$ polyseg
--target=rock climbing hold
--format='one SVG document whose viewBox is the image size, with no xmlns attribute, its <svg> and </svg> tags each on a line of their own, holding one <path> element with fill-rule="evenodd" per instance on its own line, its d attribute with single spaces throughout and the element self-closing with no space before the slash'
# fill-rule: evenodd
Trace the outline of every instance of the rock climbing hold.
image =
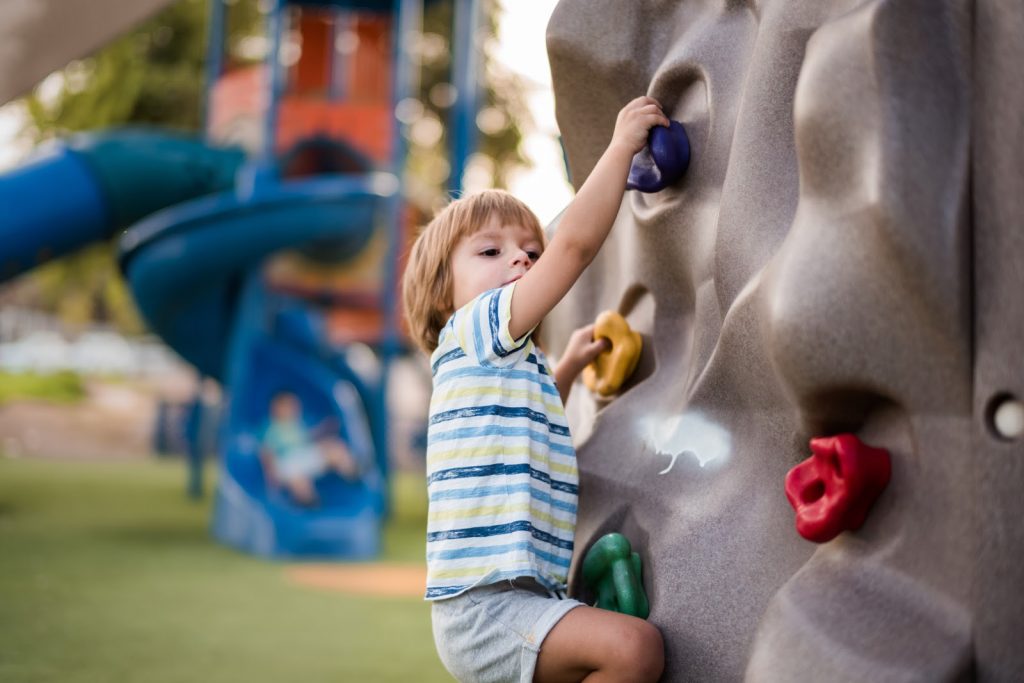
<svg viewBox="0 0 1024 683">
<path fill-rule="evenodd" d="M 584 584 L 597 596 L 597 607 L 646 619 L 649 613 L 649 603 L 642 584 L 642 567 L 639 555 L 631 550 L 630 542 L 620 533 L 609 533 L 597 540 L 586 554 L 583 563 L 582 571 Z"/>
<path fill-rule="evenodd" d="M 657 125 L 650 129 L 647 146 L 634 156 L 627 180 L 627 189 L 635 189 L 645 193 L 658 192 L 679 180 L 688 168 L 691 153 L 689 140 L 683 125 L 677 121 L 672 120 L 669 127 Z"/>
<path fill-rule="evenodd" d="M 582 377 L 585 385 L 592 391 L 604 397 L 609 396 L 617 392 L 636 368 L 642 348 L 642 336 L 630 328 L 623 316 L 613 310 L 600 313 L 595 322 L 593 335 L 594 339 L 607 338 L 611 344 L 611 348 L 603 352 L 584 369 Z"/>
<path fill-rule="evenodd" d="M 862 526 L 872 505 L 888 484 L 891 474 L 891 460 L 887 450 L 866 445 L 851 433 L 812 439 L 810 445 L 813 455 L 789 471 L 785 479 L 785 490 L 787 498 L 796 511 L 796 527 L 799 534 L 808 540 L 819 543 L 830 541 L 843 531 L 857 529 Z"/>
</svg>

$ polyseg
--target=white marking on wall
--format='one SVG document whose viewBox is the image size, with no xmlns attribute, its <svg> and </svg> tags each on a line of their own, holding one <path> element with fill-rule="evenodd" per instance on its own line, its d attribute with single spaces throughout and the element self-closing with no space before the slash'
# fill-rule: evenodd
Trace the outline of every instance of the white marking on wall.
<svg viewBox="0 0 1024 683">
<path fill-rule="evenodd" d="M 657 474 L 665 474 L 672 470 L 679 456 L 685 454 L 692 456 L 702 468 L 712 461 L 723 461 L 730 451 L 731 439 L 728 432 L 699 413 L 688 413 L 684 414 L 654 415 L 642 419 L 638 424 L 639 437 L 655 453 L 671 458 L 668 465 Z"/>
</svg>

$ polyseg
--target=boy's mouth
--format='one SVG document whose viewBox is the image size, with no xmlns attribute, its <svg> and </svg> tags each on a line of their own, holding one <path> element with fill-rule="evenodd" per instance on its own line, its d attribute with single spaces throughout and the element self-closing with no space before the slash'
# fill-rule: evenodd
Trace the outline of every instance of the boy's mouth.
<svg viewBox="0 0 1024 683">
<path fill-rule="evenodd" d="M 516 281 L 521 278 L 524 274 L 519 274 L 508 280 L 502 284 L 503 287 Z"/>
</svg>

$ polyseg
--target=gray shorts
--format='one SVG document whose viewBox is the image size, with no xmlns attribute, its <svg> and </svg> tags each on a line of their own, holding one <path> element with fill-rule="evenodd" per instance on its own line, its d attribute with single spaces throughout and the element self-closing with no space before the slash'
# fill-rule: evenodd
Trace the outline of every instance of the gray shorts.
<svg viewBox="0 0 1024 683">
<path fill-rule="evenodd" d="M 543 640 L 560 619 L 572 609 L 583 604 L 576 600 L 556 597 L 531 578 L 524 577 L 474 588 L 454 598 L 433 601 L 432 606 L 433 633 L 438 653 L 449 672 L 461 683 L 531 683 L 537 659 Z"/>
</svg>

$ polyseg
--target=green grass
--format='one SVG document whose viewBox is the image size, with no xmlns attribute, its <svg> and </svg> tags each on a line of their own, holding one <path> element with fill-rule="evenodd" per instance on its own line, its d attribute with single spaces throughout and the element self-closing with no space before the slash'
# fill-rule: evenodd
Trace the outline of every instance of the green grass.
<svg viewBox="0 0 1024 683">
<path fill-rule="evenodd" d="M 64 371 L 52 374 L 12 373 L 0 371 L 0 405 L 16 400 L 43 400 L 49 402 L 67 404 L 78 402 L 85 396 L 85 387 L 79 375 L 70 371 Z"/>
<path fill-rule="evenodd" d="M 183 495 L 184 472 L 180 462 L 143 461 L 127 463 L 0 459 L 0 681 L 80 683 L 163 682 L 246 683 L 289 681 L 450 681 L 434 653 L 428 608 L 421 599 L 353 596 L 298 586 L 286 581 L 282 565 L 243 555 L 214 543 L 208 535 L 209 503 L 190 503 Z M 422 481 L 402 478 L 395 483 L 395 515 L 385 535 L 384 561 L 422 561 L 424 513 Z"/>
</svg>

